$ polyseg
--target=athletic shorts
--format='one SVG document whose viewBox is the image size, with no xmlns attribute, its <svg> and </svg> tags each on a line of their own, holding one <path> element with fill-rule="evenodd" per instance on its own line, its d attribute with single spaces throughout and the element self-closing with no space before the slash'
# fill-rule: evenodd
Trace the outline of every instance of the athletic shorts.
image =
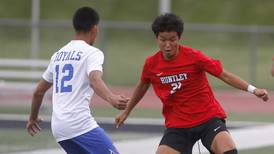
<svg viewBox="0 0 274 154">
<path fill-rule="evenodd" d="M 166 145 L 184 154 L 192 154 L 192 150 L 195 143 L 200 139 L 201 139 L 202 143 L 210 152 L 210 153 L 214 153 L 211 151 L 211 145 L 214 138 L 219 132 L 224 131 L 228 131 L 226 127 L 225 120 L 218 118 L 212 118 L 206 122 L 197 126 L 188 128 L 167 128 L 164 133 L 164 134 L 160 143 L 160 145 Z"/>
<path fill-rule="evenodd" d="M 98 127 L 94 129 L 84 134 L 71 139 L 66 140 L 58 142 L 61 146 L 66 152 L 68 154 L 120 154 L 114 146 L 111 140 L 106 134 L 102 128 Z"/>
</svg>

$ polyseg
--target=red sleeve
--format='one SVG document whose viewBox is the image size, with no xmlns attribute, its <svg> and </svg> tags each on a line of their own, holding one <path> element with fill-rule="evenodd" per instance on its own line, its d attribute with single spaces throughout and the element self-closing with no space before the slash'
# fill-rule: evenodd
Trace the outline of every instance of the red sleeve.
<svg viewBox="0 0 274 154">
<path fill-rule="evenodd" d="M 197 64 L 198 68 L 207 72 L 214 76 L 216 76 L 216 77 L 220 76 L 223 71 L 223 69 L 222 65 L 220 61 L 212 58 L 204 54 L 200 51 L 198 51 L 197 54 L 197 59 L 198 57 Z"/>
<path fill-rule="evenodd" d="M 149 83 L 150 82 L 149 69 L 148 58 L 145 62 L 144 66 L 143 67 L 141 78 L 142 81 L 146 83 Z"/>
</svg>

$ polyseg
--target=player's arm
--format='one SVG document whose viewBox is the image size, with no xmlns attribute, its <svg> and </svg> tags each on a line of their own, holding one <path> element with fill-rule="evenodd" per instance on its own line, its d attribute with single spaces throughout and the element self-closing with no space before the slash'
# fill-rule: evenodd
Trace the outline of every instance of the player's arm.
<svg viewBox="0 0 274 154">
<path fill-rule="evenodd" d="M 127 107 L 121 114 L 117 116 L 115 122 L 116 120 L 116 127 L 118 127 L 123 124 L 123 123 L 126 119 L 130 113 L 133 109 L 143 97 L 147 91 L 150 85 L 149 83 L 146 83 L 142 81 L 139 81 L 139 82 L 136 87 L 133 93 L 132 98 L 131 98 Z"/>
<path fill-rule="evenodd" d="M 223 71 L 219 77 L 217 77 L 226 83 L 236 88 L 241 90 L 248 91 L 253 94 L 262 99 L 265 101 L 269 100 L 268 99 L 268 92 L 264 89 L 257 88 L 249 84 L 245 81 L 236 75 L 231 73 L 224 70 Z"/>
<path fill-rule="evenodd" d="M 29 120 L 26 127 L 27 127 L 28 133 L 33 136 L 34 135 L 40 131 L 42 129 L 39 126 L 40 121 L 41 123 L 41 119 L 38 118 L 39 110 L 44 96 L 46 92 L 52 85 L 52 84 L 43 79 L 41 79 L 38 84 L 33 94 L 32 101 L 31 110 L 29 118 Z"/>
<path fill-rule="evenodd" d="M 116 95 L 112 93 L 110 89 L 109 89 L 105 83 L 102 78 L 102 72 L 97 70 L 95 70 L 90 72 L 89 77 L 91 87 L 94 89 L 95 93 L 103 99 L 110 103 L 111 105 L 120 110 L 125 109 L 127 105 L 128 99 L 124 96 L 120 95 Z"/>
</svg>

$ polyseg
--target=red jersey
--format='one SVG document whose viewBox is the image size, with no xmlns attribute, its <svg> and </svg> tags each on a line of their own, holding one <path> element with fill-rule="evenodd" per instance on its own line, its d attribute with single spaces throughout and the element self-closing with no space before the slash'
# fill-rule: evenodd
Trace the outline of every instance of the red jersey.
<svg viewBox="0 0 274 154">
<path fill-rule="evenodd" d="M 156 94 L 159 97 L 163 104 L 163 115 L 165 118 L 165 124 L 167 128 L 173 127 L 178 128 L 183 128 L 196 126 L 214 117 L 226 118 L 226 115 L 219 103 L 215 98 L 206 76 L 206 72 L 207 72 L 216 77 L 221 75 L 223 69 L 220 61 L 213 59 L 205 55 L 201 52 L 185 46 L 180 46 L 178 55 L 173 60 L 165 60 L 160 50 L 152 56 L 147 58 L 143 68 L 141 80 L 147 83 L 151 83 Z"/>
</svg>

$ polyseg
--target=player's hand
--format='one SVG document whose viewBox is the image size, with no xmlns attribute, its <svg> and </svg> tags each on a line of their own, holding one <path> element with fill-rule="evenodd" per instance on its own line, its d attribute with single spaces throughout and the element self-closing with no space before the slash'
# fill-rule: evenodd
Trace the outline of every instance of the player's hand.
<svg viewBox="0 0 274 154">
<path fill-rule="evenodd" d="M 260 98 L 264 101 L 267 101 L 269 99 L 267 90 L 263 89 L 260 89 L 258 88 L 254 90 L 254 95 L 255 95 Z"/>
<path fill-rule="evenodd" d="M 128 114 L 124 112 L 120 113 L 120 114 L 116 116 L 115 120 L 116 126 L 116 128 L 119 128 L 124 122 L 127 118 L 128 116 Z"/>
<path fill-rule="evenodd" d="M 119 110 L 124 110 L 126 108 L 129 101 L 129 98 L 126 97 L 122 95 L 113 95 L 111 99 L 111 102 L 113 106 Z"/>
<path fill-rule="evenodd" d="M 26 126 L 28 133 L 32 136 L 33 136 L 41 131 L 41 126 L 40 128 L 39 123 L 40 123 L 43 121 L 39 118 L 35 119 L 37 120 L 29 120 Z"/>
</svg>

